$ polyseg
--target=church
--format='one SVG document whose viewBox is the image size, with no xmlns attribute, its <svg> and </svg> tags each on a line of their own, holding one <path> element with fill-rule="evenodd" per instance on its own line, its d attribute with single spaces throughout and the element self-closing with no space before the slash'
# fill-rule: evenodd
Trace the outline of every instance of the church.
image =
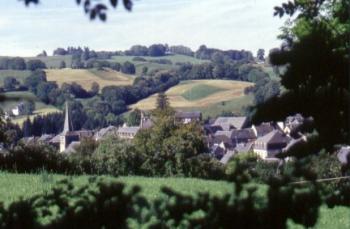
<svg viewBox="0 0 350 229">
<path fill-rule="evenodd" d="M 74 151 L 74 147 L 78 146 L 80 144 L 80 140 L 83 138 L 92 138 L 94 135 L 94 131 L 90 130 L 84 130 L 74 131 L 74 129 L 71 121 L 69 108 L 68 103 L 66 103 L 65 116 L 64 127 L 62 132 L 59 136 L 59 150 L 61 153 Z"/>
</svg>

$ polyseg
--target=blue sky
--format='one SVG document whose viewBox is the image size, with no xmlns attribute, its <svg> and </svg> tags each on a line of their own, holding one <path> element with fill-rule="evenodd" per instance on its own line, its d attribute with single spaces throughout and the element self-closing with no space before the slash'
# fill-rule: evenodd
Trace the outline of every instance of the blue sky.
<svg viewBox="0 0 350 229">
<path fill-rule="evenodd" d="M 124 50 L 135 44 L 149 45 L 155 43 L 167 43 L 171 45 L 183 44 L 195 50 L 202 44 L 212 47 L 224 49 L 241 49 L 250 50 L 255 53 L 258 48 L 270 49 L 274 47 L 278 47 L 281 42 L 276 38 L 283 23 L 281 19 L 273 16 L 273 7 L 280 4 L 282 0 L 135 0 L 132 13 L 127 12 L 121 7 L 115 10 L 109 9 L 108 14 L 108 21 L 104 23 L 99 21 L 90 21 L 83 11 L 82 7 L 77 7 L 75 0 L 41 0 L 41 4 L 26 8 L 23 3 L 16 0 L 0 0 L 0 56 L 7 55 L 15 55 L 28 56 L 35 55 L 46 49 L 50 55 L 55 47 L 80 46 L 87 46 L 96 50 Z"/>
</svg>

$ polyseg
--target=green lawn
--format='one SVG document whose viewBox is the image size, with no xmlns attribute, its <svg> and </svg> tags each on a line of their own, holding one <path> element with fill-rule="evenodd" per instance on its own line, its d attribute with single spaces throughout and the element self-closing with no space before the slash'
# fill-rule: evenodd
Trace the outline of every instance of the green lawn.
<svg viewBox="0 0 350 229">
<path fill-rule="evenodd" d="M 193 87 L 182 94 L 183 95 L 181 96 L 190 101 L 198 100 L 206 97 L 217 92 L 225 90 L 222 88 L 220 88 L 204 84 L 200 84 Z"/>
</svg>

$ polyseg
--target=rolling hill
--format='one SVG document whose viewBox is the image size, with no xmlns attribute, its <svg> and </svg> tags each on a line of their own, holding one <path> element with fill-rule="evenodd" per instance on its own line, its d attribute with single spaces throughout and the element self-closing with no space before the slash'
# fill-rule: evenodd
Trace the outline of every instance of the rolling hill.
<svg viewBox="0 0 350 229">
<path fill-rule="evenodd" d="M 60 87 L 64 83 L 72 83 L 74 82 L 80 84 L 84 88 L 88 90 L 90 89 L 93 82 L 99 83 L 101 89 L 106 86 L 115 85 L 117 86 L 122 85 L 131 85 L 133 82 L 133 76 L 125 74 L 115 71 L 108 69 L 101 70 L 91 69 L 74 69 L 67 68 L 63 69 L 49 69 L 45 70 L 47 75 L 47 81 L 55 81 Z"/>
<path fill-rule="evenodd" d="M 249 86 L 254 85 L 251 83 L 238 81 L 226 80 L 194 80 L 192 81 L 184 81 L 178 85 L 173 87 L 166 91 L 166 95 L 168 96 L 171 106 L 175 108 L 205 108 L 219 103 L 223 103 L 238 99 L 245 97 L 244 93 L 244 89 Z M 155 94 L 131 106 L 131 108 L 137 108 L 143 110 L 150 110 L 155 108 L 156 101 L 157 95 Z"/>
<path fill-rule="evenodd" d="M 20 101 L 29 100 L 33 101 L 35 104 L 35 110 L 32 115 L 29 115 L 29 118 L 32 119 L 37 115 L 42 115 L 50 113 L 59 112 L 61 111 L 54 106 L 48 105 L 40 101 L 39 100 L 33 93 L 26 91 L 19 91 L 17 92 L 9 92 L 5 93 L 6 96 L 12 98 L 10 97 L 15 97 L 19 99 L 19 101 L 18 101 L 10 100 L 3 102 L 0 103 L 0 107 L 3 111 L 4 110 L 10 109 L 17 105 Z M 11 121 L 15 123 L 20 125 L 26 120 L 27 116 L 19 116 L 11 119 Z"/>
</svg>

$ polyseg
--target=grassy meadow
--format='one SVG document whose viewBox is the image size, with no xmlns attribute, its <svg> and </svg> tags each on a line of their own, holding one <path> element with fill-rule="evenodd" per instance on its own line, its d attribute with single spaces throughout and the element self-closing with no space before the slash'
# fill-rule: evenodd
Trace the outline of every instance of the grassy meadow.
<svg viewBox="0 0 350 229">
<path fill-rule="evenodd" d="M 71 66 L 72 60 L 72 56 L 70 55 L 66 55 L 64 56 L 55 56 L 37 57 L 24 57 L 25 60 L 29 60 L 38 59 L 45 63 L 46 67 L 49 68 L 59 68 L 62 61 L 64 61 L 66 64 L 66 66 Z"/>
<path fill-rule="evenodd" d="M 222 112 L 229 112 L 233 113 L 237 115 L 244 115 L 244 111 L 246 107 L 253 104 L 253 96 L 251 95 L 244 95 L 244 96 L 227 101 L 222 101 L 203 107 L 193 107 L 195 108 L 187 107 L 179 108 L 180 110 L 187 111 L 199 111 L 202 113 L 202 117 L 205 119 L 211 117 L 211 118 L 216 117 L 222 114 Z"/>
<path fill-rule="evenodd" d="M 208 62 L 207 60 L 203 60 L 197 59 L 193 57 L 182 55 L 169 55 L 165 56 L 157 57 L 142 56 L 143 59 L 146 59 L 146 61 L 134 61 L 135 56 L 113 56 L 112 59 L 111 59 L 107 61 L 123 63 L 127 61 L 131 62 L 135 65 L 136 69 L 136 75 L 141 75 L 143 67 L 147 67 L 148 68 L 148 72 L 150 72 L 157 69 L 168 70 L 173 69 L 177 67 L 176 63 L 187 63 L 198 64 L 206 62 Z M 149 62 L 149 61 L 154 60 L 158 60 L 160 59 L 164 59 L 169 60 L 173 63 L 171 64 L 162 64 Z"/>
<path fill-rule="evenodd" d="M 34 195 L 44 193 L 50 190 L 57 181 L 64 179 L 72 179 L 77 186 L 87 184 L 89 176 L 68 176 L 51 174 L 44 172 L 40 174 L 20 174 L 0 172 L 0 202 L 10 203 L 20 198 L 28 198 Z M 209 181 L 200 179 L 188 178 L 150 178 L 134 176 L 128 177 L 109 178 L 125 183 L 129 187 L 136 185 L 139 185 L 142 189 L 142 195 L 149 199 L 154 199 L 159 196 L 161 187 L 165 186 L 170 187 L 179 192 L 190 195 L 199 192 L 208 192 L 214 195 L 221 196 L 232 191 L 233 187 L 230 183 L 222 181 Z"/>
<path fill-rule="evenodd" d="M 7 205 L 20 198 L 24 198 L 25 199 L 35 195 L 45 193 L 51 189 L 57 181 L 64 179 L 72 179 L 76 185 L 83 185 L 87 183 L 89 176 L 68 176 L 51 174 L 44 172 L 37 174 L 19 174 L 3 172 L 0 172 L 0 201 Z M 220 196 L 232 192 L 233 187 L 230 183 L 223 181 L 212 181 L 190 178 L 152 178 L 133 176 L 127 177 L 111 178 L 125 183 L 129 188 L 136 184 L 142 188 L 141 194 L 148 199 L 153 200 L 161 195 L 160 191 L 161 187 L 167 186 L 183 194 L 192 195 L 199 192 L 208 192 L 213 195 Z M 344 207 L 336 207 L 331 209 L 326 206 L 322 206 L 320 210 L 320 217 L 318 223 L 312 228 L 319 229 L 327 229 L 331 228 L 336 229 L 350 228 L 350 218 L 348 217 L 350 213 L 350 208 Z M 288 229 L 295 229 L 304 228 L 296 224 L 291 220 L 289 220 L 288 225 Z"/>
<path fill-rule="evenodd" d="M 16 78 L 17 81 L 21 83 L 24 83 L 25 78 L 29 76 L 31 73 L 31 71 L 26 70 L 22 71 L 18 70 L 0 70 L 0 87 L 2 87 L 4 82 L 4 79 L 9 76 L 12 77 Z"/>
<path fill-rule="evenodd" d="M 226 80 L 193 80 L 189 81 L 184 81 L 166 91 L 166 95 L 168 96 L 171 106 L 177 109 L 180 108 L 206 108 L 212 105 L 217 104 L 220 102 L 231 101 L 240 98 L 244 97 L 244 88 L 253 85 L 252 83 L 238 81 Z M 155 94 L 131 106 L 131 108 L 137 108 L 143 110 L 150 110 L 155 108 L 156 101 L 157 95 Z"/>
<path fill-rule="evenodd" d="M 109 69 L 100 70 L 92 69 L 76 69 L 67 68 L 63 69 L 51 69 L 45 70 L 47 75 L 47 81 L 55 81 L 60 87 L 64 83 L 72 83 L 74 82 L 80 84 L 84 88 L 88 90 L 90 89 L 93 82 L 98 83 L 101 89 L 106 86 L 115 85 L 117 86 L 122 85 L 131 85 L 133 82 L 133 77 L 129 75 Z"/>
<path fill-rule="evenodd" d="M 17 98 L 19 100 L 7 100 L 3 102 L 0 103 L 0 108 L 3 110 L 11 109 L 14 107 L 21 101 L 29 100 L 34 102 L 35 104 L 35 109 L 33 113 L 33 114 L 28 116 L 31 120 L 32 119 L 37 115 L 42 115 L 50 113 L 59 112 L 60 110 L 53 106 L 52 105 L 48 105 L 40 101 L 39 100 L 34 94 L 28 91 L 17 91 L 15 92 L 8 92 L 4 93 L 6 97 L 10 98 L 13 97 Z M 11 119 L 12 122 L 21 125 L 27 118 L 27 116 L 18 116 Z"/>
</svg>

